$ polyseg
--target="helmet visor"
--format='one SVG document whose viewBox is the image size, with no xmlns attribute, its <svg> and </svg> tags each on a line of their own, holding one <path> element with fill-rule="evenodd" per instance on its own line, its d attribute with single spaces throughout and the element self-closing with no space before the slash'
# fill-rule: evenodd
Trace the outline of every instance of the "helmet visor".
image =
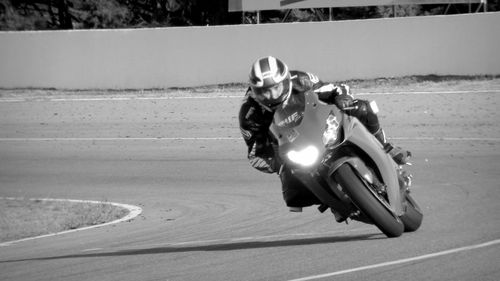
<svg viewBox="0 0 500 281">
<path fill-rule="evenodd" d="M 283 94 L 284 88 L 283 81 L 275 85 L 268 87 L 251 87 L 254 94 L 254 98 L 258 100 L 260 102 L 266 105 L 273 105 L 276 103 L 280 102 Z"/>
</svg>

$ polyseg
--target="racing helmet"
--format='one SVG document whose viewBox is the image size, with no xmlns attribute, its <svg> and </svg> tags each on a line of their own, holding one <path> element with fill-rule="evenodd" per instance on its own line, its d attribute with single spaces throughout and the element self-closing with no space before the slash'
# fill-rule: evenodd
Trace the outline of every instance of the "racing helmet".
<svg viewBox="0 0 500 281">
<path fill-rule="evenodd" d="M 260 104 L 269 109 L 274 109 L 289 97 L 292 89 L 291 84 L 290 72 L 286 64 L 274 57 L 269 56 L 258 59 L 253 65 L 249 77 L 249 82 L 251 90 L 251 96 Z"/>
</svg>

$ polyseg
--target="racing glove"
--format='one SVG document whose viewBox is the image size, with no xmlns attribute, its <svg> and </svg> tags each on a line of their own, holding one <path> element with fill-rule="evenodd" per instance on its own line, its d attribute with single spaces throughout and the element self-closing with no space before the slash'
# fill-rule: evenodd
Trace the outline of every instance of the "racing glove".
<svg viewBox="0 0 500 281">
<path fill-rule="evenodd" d="M 342 110 L 346 110 L 348 108 L 353 106 L 354 104 L 354 99 L 351 93 L 350 92 L 350 88 L 348 85 L 344 84 L 340 84 L 340 85 L 335 87 L 335 93 L 334 104 Z"/>
<path fill-rule="evenodd" d="M 354 102 L 354 99 L 350 92 L 350 87 L 345 84 L 336 85 L 330 84 L 326 84 L 315 90 L 321 100 L 330 104 L 334 104 L 342 110 L 353 106 Z"/>
<path fill-rule="evenodd" d="M 337 107 L 342 110 L 346 110 L 348 108 L 352 107 L 354 104 L 354 100 L 352 96 L 351 95 L 347 95 L 343 94 L 341 95 L 337 95 L 334 102 Z"/>
</svg>

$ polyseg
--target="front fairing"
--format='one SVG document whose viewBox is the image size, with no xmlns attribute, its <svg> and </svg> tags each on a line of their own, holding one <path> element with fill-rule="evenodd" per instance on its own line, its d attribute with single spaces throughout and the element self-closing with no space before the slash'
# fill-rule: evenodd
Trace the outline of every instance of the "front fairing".
<svg viewBox="0 0 500 281">
<path fill-rule="evenodd" d="M 303 95 L 299 94 L 291 95 L 287 103 L 279 107 L 275 112 L 273 120 L 270 129 L 273 134 L 278 141 L 280 157 L 284 161 L 291 167 L 298 170 L 306 172 L 314 171 L 320 163 L 327 150 L 322 139 L 326 124 L 325 122 L 329 115 L 335 115 L 340 125 L 343 116 L 338 108 L 332 105 L 329 105 L 319 100 L 316 93 L 311 92 L 307 92 Z M 304 149 L 310 145 L 318 149 L 318 160 L 312 165 L 305 167 L 289 162 L 286 153 L 292 150 L 299 151 Z"/>
</svg>

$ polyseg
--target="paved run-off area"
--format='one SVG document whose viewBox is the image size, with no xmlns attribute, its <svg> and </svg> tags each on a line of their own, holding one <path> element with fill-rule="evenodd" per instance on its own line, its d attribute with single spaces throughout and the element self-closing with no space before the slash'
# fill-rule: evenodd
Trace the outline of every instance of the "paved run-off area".
<svg viewBox="0 0 500 281">
<path fill-rule="evenodd" d="M 500 196 L 498 181 L 500 174 L 500 114 L 497 109 L 500 102 L 500 94 L 497 79 L 484 82 L 470 81 L 457 88 L 428 85 L 423 88 L 400 89 L 396 92 L 362 89 L 361 98 L 375 99 L 381 111 L 380 118 L 389 138 L 413 152 L 414 196 L 424 208 L 424 222 L 420 230 L 395 239 L 387 239 L 374 227 L 354 222 L 348 225 L 335 223 L 331 215 L 318 213 L 313 207 L 300 214 L 289 213 L 283 203 L 277 176 L 258 173 L 248 165 L 236 118 L 243 89 L 226 92 L 180 93 L 166 99 L 158 93 L 139 100 L 128 94 L 119 98 L 67 98 L 60 100 L 36 97 L 0 102 L 0 196 L 9 197 L 64 198 L 97 200 L 105 199 L 143 207 L 143 213 L 133 221 L 95 229 L 28 241 L 0 248 L 0 280 L 19 280 L 288 280 L 346 271 L 334 280 L 473 280 L 499 280 L 497 262 L 500 257 L 498 244 L 419 259 L 403 264 L 392 262 L 494 241 L 500 239 Z M 362 267 L 368 267 L 362 271 L 350 270 Z M 386 263 L 383 267 L 369 266 Z"/>
</svg>

